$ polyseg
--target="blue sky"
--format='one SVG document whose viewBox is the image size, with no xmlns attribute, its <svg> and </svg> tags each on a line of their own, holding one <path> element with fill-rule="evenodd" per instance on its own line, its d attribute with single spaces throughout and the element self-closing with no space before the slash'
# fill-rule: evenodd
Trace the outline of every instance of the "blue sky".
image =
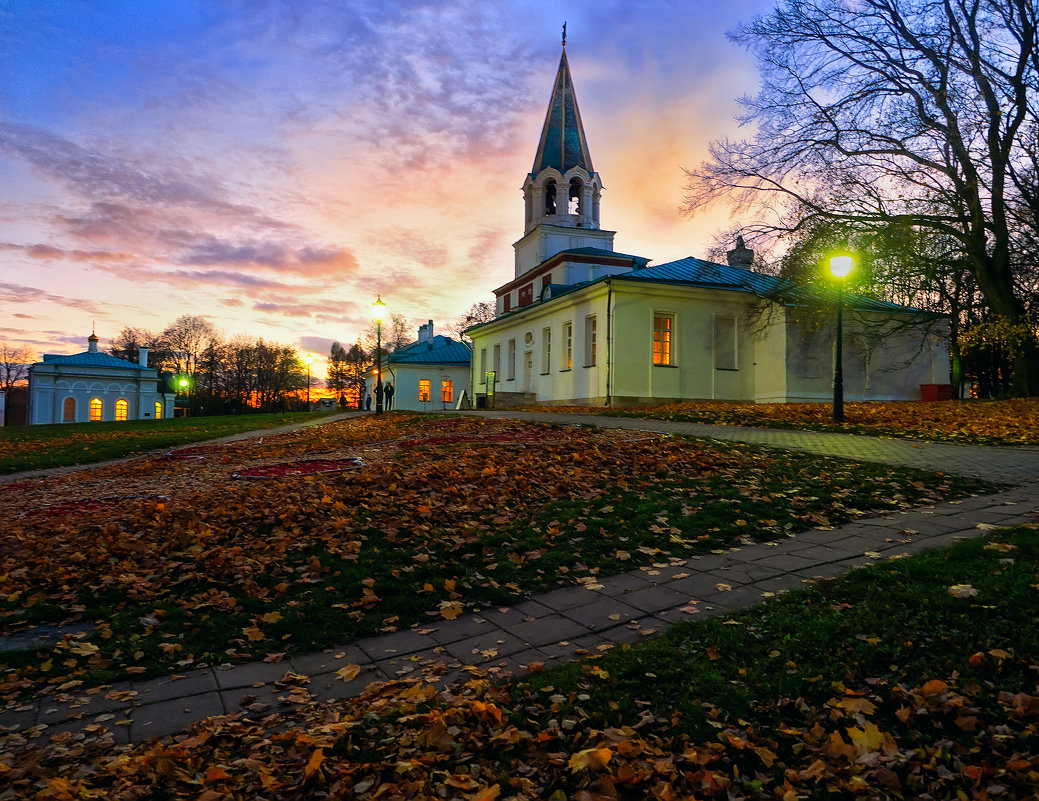
<svg viewBox="0 0 1039 801">
<path fill-rule="evenodd" d="M 353 343 L 366 325 L 368 305 L 377 293 L 416 324 L 432 318 L 438 331 L 513 275 L 512 243 L 522 234 L 521 184 L 531 164 L 559 56 L 561 23 L 568 23 L 567 51 L 593 160 L 603 179 L 602 226 L 617 230 L 616 248 L 660 261 L 705 253 L 714 233 L 733 224 L 723 215 L 690 219 L 680 215 L 684 167 L 701 162 L 711 139 L 737 135 L 735 98 L 756 89 L 757 73 L 749 57 L 725 39 L 725 31 L 767 9 L 764 0 L 734 0 L 725 4 L 686 2 L 310 2 L 0 0 L 0 340 L 29 345 L 39 353 L 80 351 L 94 322 L 103 344 L 128 324 L 158 331 L 184 312 L 207 315 L 225 333 L 261 336 L 325 355 L 332 340 Z"/>
</svg>

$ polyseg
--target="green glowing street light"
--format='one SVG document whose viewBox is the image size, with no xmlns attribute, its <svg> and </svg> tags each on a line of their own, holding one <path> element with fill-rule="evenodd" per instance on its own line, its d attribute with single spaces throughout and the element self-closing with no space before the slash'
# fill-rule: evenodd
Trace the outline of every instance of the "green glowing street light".
<svg viewBox="0 0 1039 801">
<path fill-rule="evenodd" d="M 841 255 L 830 258 L 830 271 L 839 280 L 838 289 L 836 333 L 833 392 L 832 420 L 839 423 L 844 422 L 843 364 L 843 293 L 844 281 L 851 271 L 853 264 L 852 257 L 845 255 Z"/>
</svg>

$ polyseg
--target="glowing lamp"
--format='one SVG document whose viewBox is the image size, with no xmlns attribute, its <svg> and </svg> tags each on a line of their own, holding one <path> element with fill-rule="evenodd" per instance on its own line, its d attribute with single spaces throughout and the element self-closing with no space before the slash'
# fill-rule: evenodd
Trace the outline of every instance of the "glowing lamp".
<svg viewBox="0 0 1039 801">
<path fill-rule="evenodd" d="M 836 277 L 842 279 L 848 276 L 852 269 L 853 264 L 851 256 L 835 256 L 830 259 L 830 269 L 832 274 Z"/>
<path fill-rule="evenodd" d="M 381 323 L 385 316 L 386 304 L 381 300 L 381 296 L 377 296 L 377 300 L 371 304 L 371 319 L 377 323 Z"/>
</svg>

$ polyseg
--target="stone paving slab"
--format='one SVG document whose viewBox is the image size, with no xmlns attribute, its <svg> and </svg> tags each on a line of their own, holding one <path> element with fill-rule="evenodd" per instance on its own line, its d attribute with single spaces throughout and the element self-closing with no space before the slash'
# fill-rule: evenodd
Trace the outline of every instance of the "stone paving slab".
<svg viewBox="0 0 1039 801">
<path fill-rule="evenodd" d="M 173 699 L 157 703 L 150 704 L 134 710 L 133 721 L 130 727 L 130 735 L 133 741 L 165 736 L 179 732 L 202 718 L 225 714 L 225 708 L 219 692 L 211 691 L 189 697 Z"/>
</svg>

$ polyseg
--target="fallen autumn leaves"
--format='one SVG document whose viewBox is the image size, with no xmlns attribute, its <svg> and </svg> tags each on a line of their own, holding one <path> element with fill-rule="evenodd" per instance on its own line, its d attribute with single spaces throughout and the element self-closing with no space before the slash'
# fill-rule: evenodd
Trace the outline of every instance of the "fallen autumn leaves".
<svg viewBox="0 0 1039 801">
<path fill-rule="evenodd" d="M 539 426 L 470 419 L 395 417 L 361 421 L 235 446 L 200 460 L 154 459 L 31 484 L 19 491 L 26 515 L 2 523 L 4 551 L 0 597 L 7 598 L 4 627 L 85 618 L 99 622 L 90 654 L 65 653 L 61 662 L 11 658 L 3 691 L 12 698 L 29 689 L 87 678 L 95 681 L 162 668 L 263 657 L 268 652 L 317 647 L 423 620 L 428 613 L 449 616 L 474 603 L 502 603 L 524 592 L 701 549 L 768 538 L 868 511 L 937 497 L 916 475 L 866 468 L 852 470 L 836 462 L 704 444 L 654 435 Z M 294 478 L 245 485 L 225 480 L 233 472 L 290 456 L 340 458 L 359 449 L 370 469 L 345 476 Z M 116 485 L 127 495 L 102 501 L 70 499 Z"/>
<path fill-rule="evenodd" d="M 1025 528 L 864 570 L 721 620 L 682 624 L 660 641 L 615 650 L 597 660 L 534 676 L 517 684 L 495 685 L 479 674 L 444 695 L 418 682 L 375 683 L 357 700 L 305 705 L 293 716 L 210 719 L 176 739 L 115 748 L 99 726 L 85 736 L 60 735 L 46 747 L 25 747 L 12 737 L 0 756 L 0 798 L 70 799 L 102 796 L 120 801 L 157 798 L 221 801 L 228 799 L 368 798 L 590 801 L 625 799 L 858 797 L 863 798 L 1032 798 L 1039 783 L 1039 759 L 1035 751 L 1039 706 L 1034 687 L 1039 641 L 1034 625 L 1034 582 L 1039 563 L 1039 534 Z M 979 588 L 978 598 L 951 598 L 944 588 L 958 578 Z M 700 646 L 706 639 L 719 645 L 712 656 Z"/>
<path fill-rule="evenodd" d="M 926 402 L 851 402 L 845 404 L 845 423 L 833 424 L 830 405 L 823 403 L 768 403 L 688 402 L 649 407 L 609 410 L 594 408 L 593 414 L 755 427 L 807 429 L 963 443 L 1002 445 L 1039 445 L 1039 400 L 1031 398 L 1003 400 Z M 565 407 L 536 407 L 529 410 L 577 413 L 589 413 L 586 407 L 569 406 Z"/>
<path fill-rule="evenodd" d="M 470 418 L 393 415 L 367 418 L 229 446 L 219 451 L 191 448 L 189 460 L 170 455 L 7 487 L 24 513 L 0 521 L 0 595 L 4 632 L 19 632 L 39 624 L 96 623 L 96 631 L 66 639 L 53 653 L 28 651 L 5 655 L 0 696 L 8 701 L 75 681 L 83 686 L 212 664 L 262 659 L 266 654 L 316 649 L 438 618 L 456 617 L 466 609 L 508 603 L 556 584 L 594 584 L 595 578 L 668 558 L 786 536 L 791 532 L 978 489 L 982 483 L 915 472 L 637 432 L 605 431 Z M 318 457 L 329 462 L 360 456 L 368 467 L 347 473 L 275 477 L 258 483 L 228 480 L 238 472 Z"/>
</svg>

